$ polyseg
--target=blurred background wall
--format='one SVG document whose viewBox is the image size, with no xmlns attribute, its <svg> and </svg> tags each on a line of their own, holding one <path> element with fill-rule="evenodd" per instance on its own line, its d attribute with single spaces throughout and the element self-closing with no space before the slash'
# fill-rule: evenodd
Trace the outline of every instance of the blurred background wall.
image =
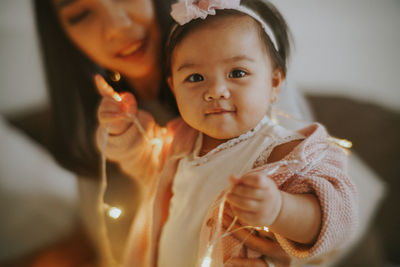
<svg viewBox="0 0 400 267">
<path fill-rule="evenodd" d="M 32 1 L 28 0 L 1 0 L 0 3 L 0 98 L 0 113 L 10 113 L 39 106 L 45 104 L 47 100 L 43 73 L 40 59 L 38 43 L 32 10 Z"/>
<path fill-rule="evenodd" d="M 305 92 L 324 94 L 337 94 L 374 102 L 400 111 L 400 55 L 399 51 L 400 43 L 400 1 L 396 0 L 303 0 L 299 1 L 287 0 L 272 0 L 284 15 L 293 33 L 295 42 L 295 48 L 292 59 L 291 73 L 293 78 Z"/>
<path fill-rule="evenodd" d="M 0 266 L 9 266 L 5 261 L 13 260 L 30 254 L 57 241 L 74 229 L 78 216 L 76 181 L 73 174 L 59 167 L 45 148 L 31 138 L 24 132 L 9 123 L 8 118 L 20 116 L 46 108 L 47 102 L 47 97 L 36 34 L 32 10 L 32 0 L 0 0 L 0 200 Z M 34 120 L 28 117 L 24 120 L 29 126 L 36 125 L 33 129 L 40 129 L 42 120 Z M 11 266 L 23 266 L 23 264 L 16 263 Z M 46 131 L 47 127 L 42 127 L 41 131 Z"/>
<path fill-rule="evenodd" d="M 398 50 L 400 46 L 400 1 L 396 0 L 303 0 L 299 1 L 287 0 L 272 0 L 285 16 L 294 35 L 295 47 L 289 74 L 302 90 L 313 93 L 346 95 L 355 98 L 374 102 L 400 111 L 400 91 L 398 86 L 400 82 L 400 54 Z M 46 102 L 46 93 L 40 63 L 31 9 L 31 0 L 1 0 L 0 8 L 0 113 L 8 113 L 34 106 L 40 105 Z"/>
</svg>

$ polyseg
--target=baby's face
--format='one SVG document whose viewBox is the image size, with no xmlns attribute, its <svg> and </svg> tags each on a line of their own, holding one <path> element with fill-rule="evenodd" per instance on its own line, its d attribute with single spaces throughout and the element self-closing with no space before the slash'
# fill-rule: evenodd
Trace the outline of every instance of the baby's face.
<svg viewBox="0 0 400 267">
<path fill-rule="evenodd" d="M 260 38 L 258 30 L 253 19 L 247 16 L 231 16 L 218 19 L 189 33 L 178 45 L 174 50 L 171 67 L 172 76 L 169 82 L 174 92 L 182 118 L 192 127 L 215 139 L 230 139 L 238 136 L 254 128 L 267 112 L 271 97 L 275 94 L 274 79 L 279 76 L 273 69 L 271 61 L 265 46 Z"/>
</svg>

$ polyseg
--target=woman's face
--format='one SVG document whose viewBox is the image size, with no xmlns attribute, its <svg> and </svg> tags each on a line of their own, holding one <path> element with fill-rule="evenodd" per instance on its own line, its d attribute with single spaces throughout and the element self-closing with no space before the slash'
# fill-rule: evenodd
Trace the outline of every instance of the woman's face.
<svg viewBox="0 0 400 267">
<path fill-rule="evenodd" d="M 139 78 L 145 76 L 158 67 L 158 63 L 160 46 L 160 34 L 158 25 L 156 21 L 153 5 L 153 1 L 149 0 L 51 0 L 59 17 L 61 24 L 70 38 L 77 47 L 96 63 L 110 70 L 117 71 L 130 78 Z"/>
</svg>

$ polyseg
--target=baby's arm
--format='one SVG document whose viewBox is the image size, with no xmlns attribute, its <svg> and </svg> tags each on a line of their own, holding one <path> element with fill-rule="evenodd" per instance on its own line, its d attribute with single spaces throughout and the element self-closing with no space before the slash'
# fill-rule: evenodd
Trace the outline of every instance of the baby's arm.
<svg viewBox="0 0 400 267">
<path fill-rule="evenodd" d="M 253 171 L 237 179 L 233 179 L 233 185 L 229 200 L 236 214 L 240 218 L 246 223 L 253 226 L 268 226 L 270 230 L 299 243 L 308 244 L 312 244 L 318 236 L 320 230 L 321 214 L 321 210 L 317 198 L 312 194 L 290 194 L 279 190 L 275 182 L 264 172 Z M 277 162 L 282 159 L 294 149 L 301 141 L 296 140 L 291 142 L 280 145 L 274 149 L 268 159 L 269 163 Z"/>
<path fill-rule="evenodd" d="M 245 224 L 262 227 L 267 226 L 273 232 L 279 234 L 299 243 L 308 244 L 312 244 L 318 236 L 320 230 L 321 220 L 321 210 L 317 198 L 311 194 L 289 194 L 278 189 L 274 181 L 262 173 L 256 172 L 251 172 L 239 178 L 232 178 L 234 185 L 228 199 L 235 215 Z"/>
<path fill-rule="evenodd" d="M 156 124 L 153 118 L 149 113 L 137 109 L 136 101 L 134 97 L 131 93 L 125 92 L 118 95 L 113 90 L 104 80 L 100 75 L 94 77 L 99 92 L 103 97 L 98 110 L 98 115 L 99 125 L 96 138 L 98 148 L 105 154 L 107 158 L 118 163 L 125 172 L 139 181 L 144 181 L 155 173 L 163 162 L 163 158 L 168 143 L 166 131 Z"/>
<path fill-rule="evenodd" d="M 285 251 L 294 257 L 304 259 L 318 256 L 338 250 L 344 247 L 351 241 L 357 226 L 358 217 L 357 210 L 357 195 L 355 186 L 346 174 L 346 156 L 342 149 L 330 143 L 326 132 L 323 127 L 316 124 L 304 129 L 308 137 L 291 153 L 284 158 L 288 160 L 298 159 L 301 154 L 307 169 L 302 165 L 285 168 L 279 169 L 276 173 L 269 176 L 285 194 L 281 195 L 282 205 L 282 213 L 277 212 L 271 228 L 275 232 L 275 237 Z M 309 233 L 309 240 L 300 238 L 297 243 L 291 233 L 281 234 L 279 233 L 285 225 L 277 226 L 279 220 L 278 216 L 286 219 L 295 214 L 300 215 L 300 221 L 293 220 L 290 225 L 299 229 L 310 227 L 306 230 L 319 229 L 316 240 L 313 232 Z M 300 202 L 292 206 L 285 205 L 286 196 L 300 196 L 305 198 L 296 200 L 306 202 L 307 209 L 297 213 L 296 209 Z M 253 170 L 251 173 L 269 173 L 275 163 L 270 164 L 274 154 L 270 155 L 266 165 Z M 307 212 L 307 217 L 316 219 L 321 218 L 313 222 L 313 220 L 304 221 L 301 212 Z M 296 170 L 301 172 L 300 176 L 294 177 L 292 172 Z M 317 207 L 312 202 L 319 204 L 319 209 L 312 209 Z M 282 159 L 279 156 L 274 161 Z M 302 224 L 308 222 L 308 226 Z"/>
</svg>

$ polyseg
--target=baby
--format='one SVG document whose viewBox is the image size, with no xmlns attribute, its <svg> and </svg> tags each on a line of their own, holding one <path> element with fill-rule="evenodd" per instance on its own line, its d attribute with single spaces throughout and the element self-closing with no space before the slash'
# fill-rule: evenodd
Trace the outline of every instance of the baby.
<svg viewBox="0 0 400 267">
<path fill-rule="evenodd" d="M 126 255 L 125 264 L 133 266 L 220 266 L 239 256 L 269 261 L 265 256 L 245 244 L 234 235 L 226 235 L 228 229 L 221 229 L 222 217 L 238 220 L 238 224 L 254 230 L 250 232 L 277 243 L 290 255 L 298 259 L 310 259 L 336 250 L 354 230 L 357 219 L 356 195 L 354 186 L 346 174 L 346 157 L 342 149 L 329 141 L 329 137 L 321 124 L 313 124 L 297 132 L 288 131 L 271 120 L 268 115 L 271 104 L 276 101 L 285 78 L 289 44 L 286 24 L 280 14 L 271 4 L 262 1 L 204 0 L 200 1 L 182 1 L 172 6 L 172 15 L 177 23 L 171 32 L 167 48 L 167 60 L 168 82 L 175 96 L 182 119 L 177 119 L 163 128 L 157 125 L 148 113 L 137 109 L 133 96 L 128 93 L 121 94 L 122 102 L 111 99 L 112 91 L 99 76 L 96 81 L 100 92 L 104 97 L 99 109 L 98 143 L 102 144 L 107 128 L 109 134 L 107 146 L 101 148 L 111 160 L 117 161 L 126 172 L 143 184 L 144 196 L 130 236 L 130 250 Z M 264 237 L 262 228 L 274 233 L 272 237 Z M 236 220 L 224 225 L 231 229 Z"/>
</svg>

